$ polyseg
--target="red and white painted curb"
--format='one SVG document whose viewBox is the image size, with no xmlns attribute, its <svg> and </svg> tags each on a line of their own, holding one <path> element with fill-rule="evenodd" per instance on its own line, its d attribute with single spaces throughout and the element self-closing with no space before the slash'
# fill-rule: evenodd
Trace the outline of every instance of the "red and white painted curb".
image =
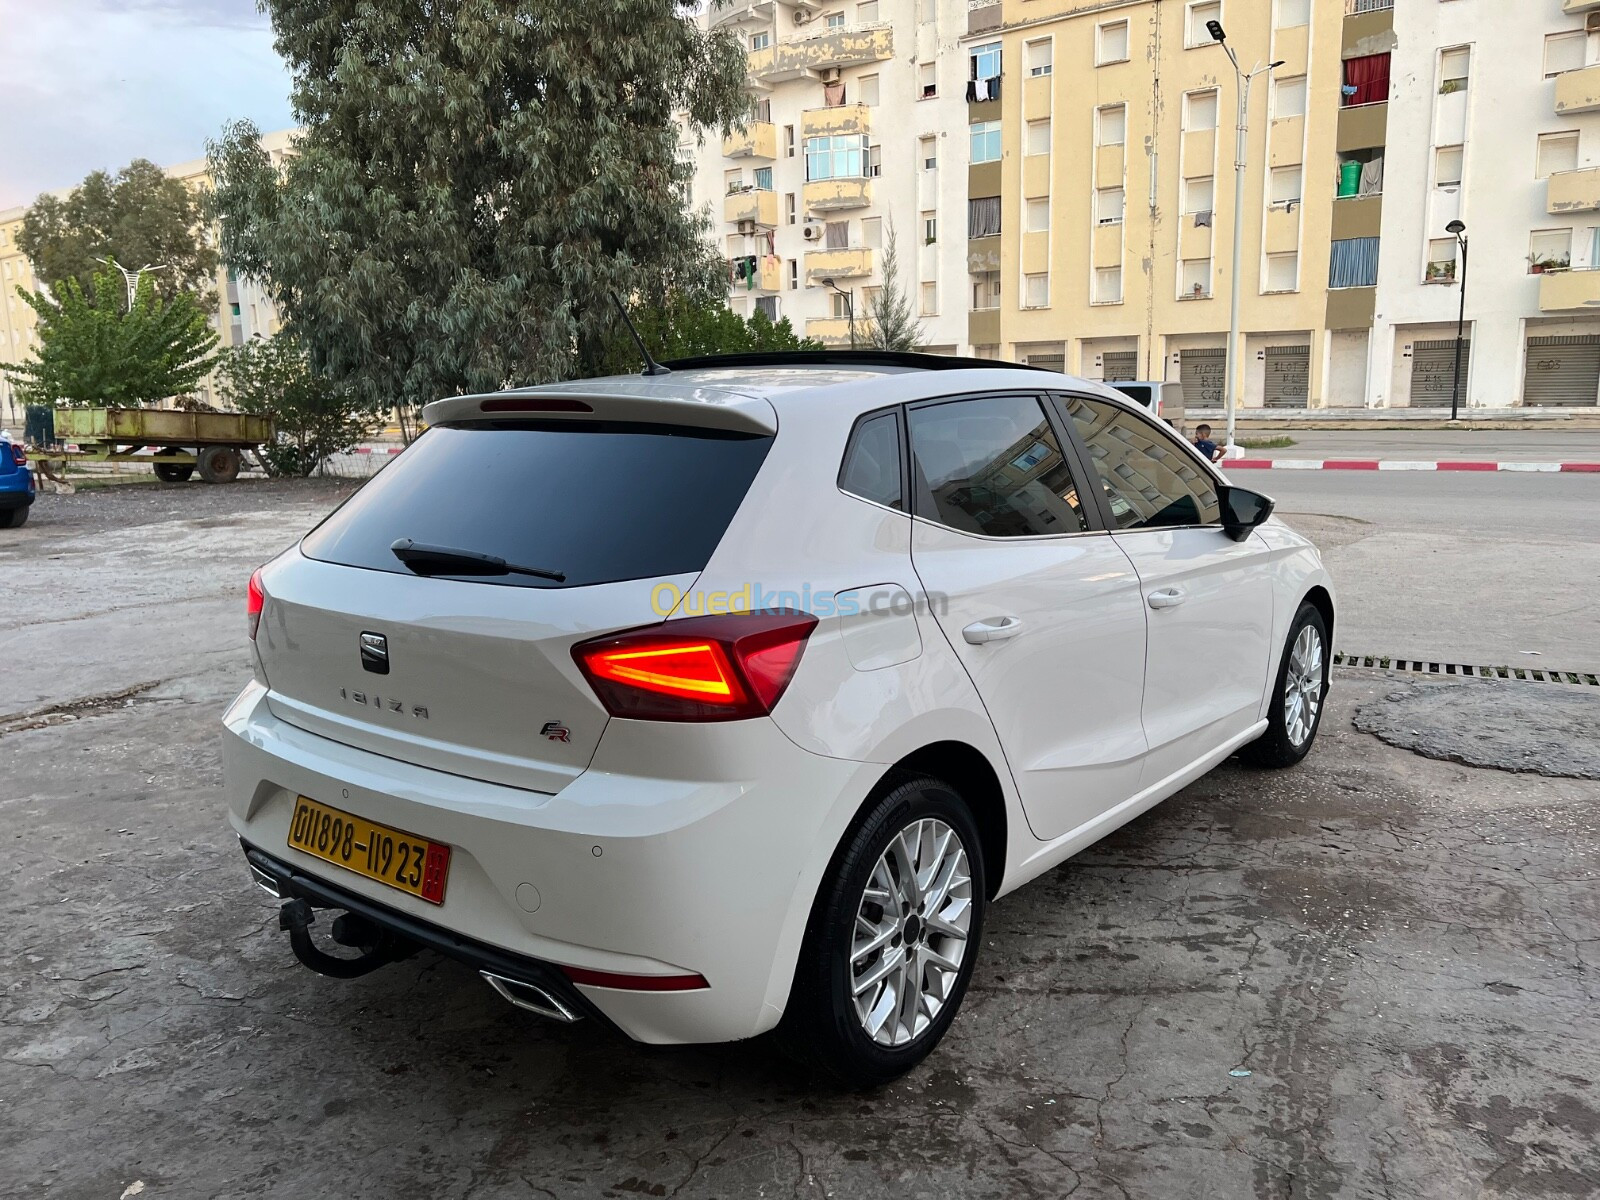
<svg viewBox="0 0 1600 1200">
<path fill-rule="evenodd" d="M 1226 471 L 1241 469 L 1388 471 L 1458 471 L 1556 473 L 1600 473 L 1600 462 L 1538 462 L 1371 460 L 1347 459 L 1246 459 L 1223 460 L 1216 465 Z"/>
<path fill-rule="evenodd" d="M 351 452 L 360 455 L 379 454 L 396 455 L 401 453 L 404 448 L 403 446 L 358 446 Z"/>
</svg>

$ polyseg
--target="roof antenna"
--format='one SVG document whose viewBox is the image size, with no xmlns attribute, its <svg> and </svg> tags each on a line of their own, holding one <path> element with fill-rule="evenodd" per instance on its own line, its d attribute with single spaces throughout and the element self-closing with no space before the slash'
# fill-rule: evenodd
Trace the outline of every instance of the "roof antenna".
<svg viewBox="0 0 1600 1200">
<path fill-rule="evenodd" d="M 655 361 L 650 354 L 644 342 L 629 317 L 626 309 L 614 291 L 609 293 L 620 315 L 623 322 L 635 343 L 645 364 L 642 374 L 646 376 L 657 376 L 670 374 L 671 370 Z"/>
</svg>

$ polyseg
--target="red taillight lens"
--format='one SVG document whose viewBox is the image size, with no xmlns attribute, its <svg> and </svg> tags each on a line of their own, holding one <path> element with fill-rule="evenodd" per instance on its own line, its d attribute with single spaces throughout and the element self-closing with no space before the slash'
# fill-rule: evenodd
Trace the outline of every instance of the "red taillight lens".
<svg viewBox="0 0 1600 1200">
<path fill-rule="evenodd" d="M 258 568 L 249 578 L 247 590 L 247 616 L 249 639 L 255 641 L 264 604 L 264 593 L 261 582 L 261 572 Z"/>
<path fill-rule="evenodd" d="M 28 462 L 28 458 L 23 445 L 12 443 L 12 452 L 16 466 L 25 466 Z"/>
<path fill-rule="evenodd" d="M 568 966 L 562 966 L 561 970 L 572 982 L 589 986 L 625 990 L 664 992 L 674 991 L 699 990 L 709 988 L 709 982 L 700 974 L 659 976 L 616 973 Z"/>
<path fill-rule="evenodd" d="M 806 641 L 818 621 L 810 614 L 785 612 L 768 614 L 736 614 L 680 620 L 578 644 L 573 649 L 574 658 L 610 715 L 639 719 L 694 721 L 732 720 L 768 715 L 793 677 Z"/>
</svg>

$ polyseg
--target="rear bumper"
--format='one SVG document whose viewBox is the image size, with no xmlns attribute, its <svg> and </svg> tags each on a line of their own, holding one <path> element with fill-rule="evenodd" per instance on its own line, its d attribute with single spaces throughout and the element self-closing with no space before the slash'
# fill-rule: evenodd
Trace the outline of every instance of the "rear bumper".
<svg viewBox="0 0 1600 1200">
<path fill-rule="evenodd" d="M 8 487 L 0 488 L 0 510 L 12 510 L 29 506 L 34 502 L 35 496 L 30 477 L 30 483 L 24 488 Z"/>
<path fill-rule="evenodd" d="M 612 721 L 588 770 L 554 796 L 463 778 L 362 751 L 288 725 L 270 711 L 263 686 L 252 682 L 226 712 L 222 757 L 231 824 L 244 842 L 290 874 L 297 894 L 319 906 L 317 888 L 378 908 L 399 933 L 483 968 L 489 956 L 504 956 L 505 975 L 537 982 L 552 974 L 566 991 L 635 1040 L 659 1043 L 726 1041 L 752 1037 L 774 1026 L 782 1014 L 813 897 L 839 838 L 884 768 L 803 752 L 766 719 L 693 727 L 694 735 L 712 741 L 689 761 L 680 752 L 687 729 L 666 723 Z M 294 800 L 299 795 L 453 846 L 444 904 L 433 905 L 287 847 Z M 629 990 L 567 983 L 559 966 L 633 975 L 702 975 L 710 986 L 688 991 Z"/>
</svg>

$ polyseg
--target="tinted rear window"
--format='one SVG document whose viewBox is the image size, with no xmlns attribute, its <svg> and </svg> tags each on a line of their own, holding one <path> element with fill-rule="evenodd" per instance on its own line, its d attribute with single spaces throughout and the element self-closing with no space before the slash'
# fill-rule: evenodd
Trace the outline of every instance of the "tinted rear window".
<svg viewBox="0 0 1600 1200">
<path fill-rule="evenodd" d="M 772 437 L 658 425 L 607 423 L 506 423 L 432 428 L 304 539 L 302 552 L 321 561 L 404 574 L 411 573 L 390 551 L 397 539 L 497 556 L 513 564 L 565 573 L 564 584 L 520 575 L 470 577 L 476 582 L 529 587 L 577 586 L 701 571 L 745 495 L 770 446 Z"/>
</svg>

